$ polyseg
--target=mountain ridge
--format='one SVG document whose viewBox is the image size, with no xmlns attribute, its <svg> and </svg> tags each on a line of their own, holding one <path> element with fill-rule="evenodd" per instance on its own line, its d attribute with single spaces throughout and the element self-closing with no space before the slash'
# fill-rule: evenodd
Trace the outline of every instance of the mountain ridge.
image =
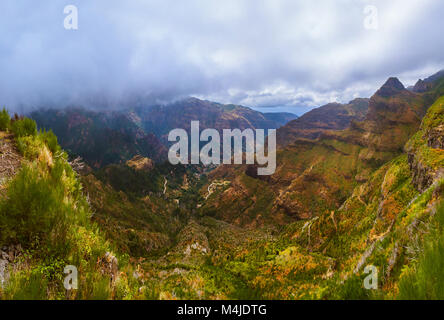
<svg viewBox="0 0 444 320">
<path fill-rule="evenodd" d="M 180 128 L 190 131 L 191 121 L 200 121 L 200 129 L 213 128 L 219 130 L 234 128 L 245 129 L 275 129 L 279 127 L 289 119 L 297 116 L 286 113 L 278 113 L 271 116 L 246 107 L 235 105 L 226 105 L 194 98 L 190 98 L 170 104 L 131 108 L 121 111 L 96 111 L 79 107 L 70 107 L 61 110 L 55 109 L 43 109 L 31 112 L 30 116 L 37 121 L 39 128 L 51 129 L 56 133 L 62 146 L 73 154 L 81 156 L 91 167 L 100 168 L 113 163 L 123 163 L 138 155 L 150 158 L 159 163 L 167 160 L 168 134 L 172 129 Z"/>
<path fill-rule="evenodd" d="M 283 145 L 287 145 L 291 143 L 293 139 L 290 136 L 301 138 L 316 139 L 326 130 L 338 130 L 345 129 L 350 125 L 351 121 L 356 121 L 363 120 L 367 112 L 369 99 L 363 98 L 358 98 L 351 101 L 347 104 L 331 103 L 311 110 L 300 117 L 288 123 L 278 130 L 278 144 Z"/>
</svg>

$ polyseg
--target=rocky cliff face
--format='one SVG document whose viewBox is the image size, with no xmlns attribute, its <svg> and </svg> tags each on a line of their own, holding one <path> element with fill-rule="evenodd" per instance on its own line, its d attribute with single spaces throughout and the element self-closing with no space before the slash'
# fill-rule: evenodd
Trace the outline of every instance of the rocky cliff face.
<svg viewBox="0 0 444 320">
<path fill-rule="evenodd" d="M 435 182 L 444 176 L 444 169 L 441 164 L 444 158 L 444 98 L 440 98 L 431 106 L 426 117 L 423 121 L 419 131 L 406 146 L 406 150 L 408 153 L 408 159 L 414 184 L 419 191 L 423 192 Z"/>
<path fill-rule="evenodd" d="M 427 134 L 427 143 L 430 148 L 437 149 L 444 149 L 444 124 L 443 124 L 436 127 L 429 129 L 428 133 Z"/>
<path fill-rule="evenodd" d="M 436 170 L 428 166 L 419 160 L 414 153 L 408 153 L 408 161 L 411 173 L 412 173 L 412 181 L 414 185 L 418 190 L 418 191 L 423 192 L 427 190 L 433 183 L 444 176 L 444 169 Z"/>
<path fill-rule="evenodd" d="M 9 246 L 3 246 L 0 250 L 0 289 L 5 287 L 10 277 L 10 271 L 14 271 L 14 264 L 17 258 L 21 256 L 23 252 L 21 245 L 11 245 Z"/>
</svg>

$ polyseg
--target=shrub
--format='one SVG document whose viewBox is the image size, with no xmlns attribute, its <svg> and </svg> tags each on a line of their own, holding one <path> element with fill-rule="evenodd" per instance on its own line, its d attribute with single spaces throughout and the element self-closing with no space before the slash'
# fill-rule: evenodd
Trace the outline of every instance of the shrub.
<svg viewBox="0 0 444 320">
<path fill-rule="evenodd" d="M 444 299 L 444 274 L 444 238 L 442 238 L 437 243 L 428 244 L 415 269 L 409 272 L 401 278 L 399 285 L 399 294 L 398 298 L 402 300 L 440 300 Z"/>
<path fill-rule="evenodd" d="M 8 242 L 29 243 L 48 234 L 56 224 L 57 216 L 60 216 L 61 209 L 62 199 L 57 195 L 57 191 L 53 189 L 51 185 L 47 180 L 39 175 L 38 169 L 34 166 L 24 166 L 14 179 L 10 183 L 7 193 L 7 198 L 1 203 L 0 210 L 0 224 L 3 226 L 8 226 L 1 235 L 1 240 Z"/>
<path fill-rule="evenodd" d="M 14 273 L 12 274 L 7 286 L 5 289 L 5 298 L 15 300 L 43 300 L 47 298 L 47 293 L 48 281 L 37 272 L 36 273 L 34 269 L 30 271 L 24 272 L 25 271 Z"/>
<path fill-rule="evenodd" d="M 11 129 L 15 136 L 18 137 L 31 136 L 35 136 L 37 133 L 37 126 L 35 121 L 31 119 L 27 118 L 22 118 L 24 119 L 19 119 L 12 122 Z"/>
<path fill-rule="evenodd" d="M 61 149 L 58 143 L 56 135 L 54 134 L 52 130 L 47 131 L 45 130 L 41 131 L 39 136 L 42 141 L 46 144 L 51 152 L 54 153 L 61 151 Z"/>
<path fill-rule="evenodd" d="M 365 289 L 363 286 L 365 275 L 360 276 L 353 274 L 346 280 L 342 286 L 339 286 L 337 291 L 334 295 L 334 299 L 355 300 L 366 300 L 370 299 L 370 290 Z"/>
<path fill-rule="evenodd" d="M 33 160 L 37 158 L 42 151 L 44 147 L 44 146 L 41 140 L 31 136 L 24 136 L 16 139 L 17 143 L 17 147 L 20 153 L 26 158 L 30 160 Z"/>
<path fill-rule="evenodd" d="M 11 120 L 9 114 L 5 108 L 3 108 L 3 109 L 0 113 L 0 130 L 5 131 L 10 128 L 10 124 Z"/>
<path fill-rule="evenodd" d="M 66 153 L 62 152 L 52 131 L 41 131 L 37 134 L 35 122 L 29 119 L 19 119 L 17 116 L 11 124 L 11 129 L 16 136 L 18 148 L 26 158 L 21 169 L 8 184 L 5 195 L 0 198 L 0 246 L 18 243 L 22 245 L 25 250 L 22 263 L 17 264 L 18 269 L 11 272 L 10 280 L 0 292 L 0 299 L 77 299 L 106 299 L 113 296 L 109 275 L 104 274 L 97 262 L 106 252 L 110 251 L 109 244 L 103 239 L 97 226 L 91 222 L 91 212 L 87 201 L 82 192 L 81 184 L 68 162 Z M 77 265 L 79 273 L 86 276 L 79 279 L 79 289 L 68 297 L 62 285 L 63 267 L 68 264 Z M 134 297 L 138 292 L 139 285 L 131 277 L 131 281 L 122 282 L 118 294 L 118 298 Z M 49 149 L 53 154 L 57 152 L 57 156 L 51 156 Z"/>
<path fill-rule="evenodd" d="M 17 145 L 18 149 L 22 155 L 31 160 L 33 160 L 38 157 L 40 153 L 44 150 L 44 145 L 46 145 L 50 151 L 54 154 L 62 151 L 61 147 L 58 144 L 57 138 L 52 131 L 40 130 L 38 135 L 34 134 L 37 132 L 34 125 L 35 121 L 25 118 L 24 119 L 13 122 L 13 131 L 16 135 L 17 139 Z"/>
</svg>

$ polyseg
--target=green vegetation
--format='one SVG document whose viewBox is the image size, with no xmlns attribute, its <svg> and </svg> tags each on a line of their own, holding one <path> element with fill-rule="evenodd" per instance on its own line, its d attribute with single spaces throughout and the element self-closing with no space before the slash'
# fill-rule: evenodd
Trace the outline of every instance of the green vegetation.
<svg viewBox="0 0 444 320">
<path fill-rule="evenodd" d="M 371 291 L 364 288 L 363 285 L 365 275 L 359 276 L 354 274 L 348 278 L 343 284 L 337 287 L 338 290 L 333 294 L 333 298 L 340 300 L 369 300 L 371 296 Z"/>
<path fill-rule="evenodd" d="M 412 266 L 406 266 L 403 270 L 399 284 L 399 299 L 405 299 L 444 300 L 444 288 L 443 286 L 444 280 L 444 202 L 443 201 L 438 208 L 434 218 L 429 227 L 429 232 L 420 245 L 420 249 Z"/>
<path fill-rule="evenodd" d="M 0 127 L 14 135 L 17 148 L 22 156 L 22 168 L 10 179 L 6 179 L 0 198 L 0 245 L 22 244 L 24 250 L 14 263 L 15 270 L 0 293 L 0 298 L 12 299 L 357 299 L 444 299 L 444 181 L 440 175 L 444 166 L 444 152 L 441 148 L 444 97 L 434 101 L 436 93 L 415 94 L 404 90 L 396 97 L 376 97 L 371 100 L 371 120 L 356 122 L 348 130 L 328 132 L 316 140 L 298 140 L 279 150 L 276 175 L 269 177 L 256 177 L 248 166 L 221 166 L 212 171 L 196 166 L 172 166 L 166 163 L 153 165 L 148 159 L 122 163 L 129 151 L 116 149 L 119 156 L 101 169 L 79 177 L 69 165 L 67 154 L 61 149 L 52 131 L 37 131 L 33 120 L 15 117 L 12 121 L 5 110 L 0 115 Z M 69 294 L 63 287 L 63 268 L 67 265 L 77 265 L 80 276 L 79 290 Z M 365 266 L 374 265 L 378 271 L 378 287 L 375 291 L 363 288 Z M 108 258 L 115 255 L 118 259 L 118 269 L 111 272 Z M 419 127 L 419 121 L 429 100 L 431 106 Z M 87 149 L 93 152 L 110 151 L 105 147 Z"/>
<path fill-rule="evenodd" d="M 31 119 L 27 118 L 23 118 L 21 119 L 17 119 L 11 123 L 11 130 L 17 138 L 28 136 L 33 136 L 37 134 L 37 126 L 35 121 Z"/>
<path fill-rule="evenodd" d="M 9 114 L 5 108 L 3 108 L 0 114 L 0 130 L 3 131 L 7 131 L 10 127 L 11 120 Z"/>
<path fill-rule="evenodd" d="M 55 136 L 50 132 L 36 132 L 35 123 L 30 119 L 24 118 L 12 121 L 11 130 L 16 136 L 20 151 L 24 157 L 22 167 L 14 178 L 8 182 L 6 194 L 0 198 L 0 224 L 2 228 L 0 235 L 0 247 L 18 244 L 22 245 L 23 251 L 14 263 L 15 267 L 5 288 L 0 291 L 0 298 L 13 299 L 60 299 L 67 298 L 74 299 L 111 298 L 114 294 L 110 276 L 97 264 L 111 249 L 110 245 L 104 240 L 96 225 L 89 220 L 92 214 L 87 201 L 82 192 L 82 187 L 67 160 L 67 156 L 56 143 Z M 68 296 L 63 286 L 63 270 L 66 265 L 76 266 L 80 275 L 79 282 L 79 290 Z M 138 288 L 132 288 L 127 295 L 134 295 Z M 121 286 L 128 280 L 121 278 Z"/>
</svg>

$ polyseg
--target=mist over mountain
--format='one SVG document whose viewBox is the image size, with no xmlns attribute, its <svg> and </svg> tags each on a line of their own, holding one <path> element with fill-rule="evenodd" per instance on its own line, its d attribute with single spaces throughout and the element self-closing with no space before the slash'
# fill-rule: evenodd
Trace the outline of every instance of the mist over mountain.
<svg viewBox="0 0 444 320">
<path fill-rule="evenodd" d="M 100 106 L 95 108 L 76 107 L 56 108 L 39 108 L 28 114 L 36 121 L 40 129 L 52 130 L 58 137 L 60 143 L 64 149 L 83 158 L 94 168 L 99 168 L 114 163 L 123 163 L 138 155 L 150 158 L 155 161 L 160 163 L 167 160 L 167 149 L 171 144 L 168 140 L 168 135 L 170 131 L 177 128 L 186 130 L 190 133 L 191 121 L 199 121 L 200 129 L 213 128 L 220 132 L 224 129 L 276 129 L 284 125 L 289 121 L 298 117 L 290 113 L 272 113 L 264 114 L 246 107 L 237 105 L 224 105 L 219 103 L 192 98 L 187 98 L 170 103 L 162 104 L 150 104 L 146 100 L 136 101 L 132 104 L 128 103 L 118 108 Z"/>
<path fill-rule="evenodd" d="M 363 12 L 367 4 L 357 1 L 336 2 L 325 0 L 320 5 L 304 1 L 263 1 L 259 6 L 253 1 L 210 1 L 194 0 L 181 3 L 174 1 L 135 1 L 130 4 L 117 1 L 72 1 L 78 9 L 79 30 L 67 30 L 63 27 L 65 3 L 25 1 L 3 0 L 0 4 L 0 69 L 4 75 L 0 81 L 0 102 L 13 111 L 26 112 L 37 107 L 58 108 L 71 105 L 117 109 L 142 99 L 151 103 L 165 103 L 191 96 L 206 100 L 256 107 L 286 106 L 286 111 L 298 114 L 298 108 L 313 108 L 333 102 L 346 103 L 358 97 L 369 97 L 389 76 L 396 74 L 408 86 L 443 66 L 444 41 L 440 34 L 443 5 L 440 1 L 376 1 L 372 3 L 378 10 L 378 30 L 368 30 L 363 25 L 367 15 Z"/>
</svg>

